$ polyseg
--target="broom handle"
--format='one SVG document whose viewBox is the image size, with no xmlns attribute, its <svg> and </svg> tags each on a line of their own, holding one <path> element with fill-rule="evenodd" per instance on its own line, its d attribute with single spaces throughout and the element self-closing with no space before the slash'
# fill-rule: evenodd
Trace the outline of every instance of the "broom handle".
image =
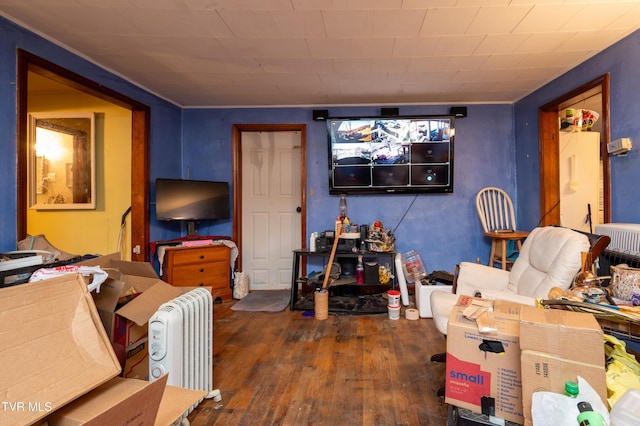
<svg viewBox="0 0 640 426">
<path fill-rule="evenodd" d="M 337 247 L 339 241 L 342 224 L 339 222 L 336 223 L 335 237 L 326 271 L 325 270 L 325 275 L 322 288 L 323 290 L 327 288 L 328 281 L 329 279 L 330 273 L 334 258 Z"/>
</svg>

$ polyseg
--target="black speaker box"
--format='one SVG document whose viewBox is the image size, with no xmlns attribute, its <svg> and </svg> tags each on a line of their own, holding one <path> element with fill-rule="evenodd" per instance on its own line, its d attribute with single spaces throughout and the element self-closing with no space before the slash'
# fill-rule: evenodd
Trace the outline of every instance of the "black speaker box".
<svg viewBox="0 0 640 426">
<path fill-rule="evenodd" d="M 329 115 L 329 111 L 325 109 L 321 110 L 314 110 L 312 111 L 313 115 L 313 120 L 316 121 L 323 121 L 328 119 Z"/>
<path fill-rule="evenodd" d="M 462 107 L 456 106 L 458 107 L 451 107 L 450 110 L 450 114 L 456 117 L 456 118 L 460 118 L 467 117 L 467 107 Z"/>
<path fill-rule="evenodd" d="M 395 117 L 399 116 L 399 108 L 392 108 L 385 107 L 381 108 L 381 116 L 384 117 Z"/>
</svg>

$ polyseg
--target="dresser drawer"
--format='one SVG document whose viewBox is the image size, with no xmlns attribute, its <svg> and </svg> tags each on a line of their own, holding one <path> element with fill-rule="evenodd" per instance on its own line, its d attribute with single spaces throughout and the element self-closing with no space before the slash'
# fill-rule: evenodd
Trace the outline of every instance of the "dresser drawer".
<svg viewBox="0 0 640 426">
<path fill-rule="evenodd" d="M 210 247 L 192 248 L 188 247 L 182 248 L 176 248 L 168 250 L 167 253 L 171 258 L 172 263 L 174 266 L 181 265 L 199 263 L 206 263 L 220 261 L 229 263 L 230 257 L 230 251 L 228 247 L 224 246 L 214 246 Z"/>
<path fill-rule="evenodd" d="M 216 263 L 206 263 L 195 265 L 189 265 L 177 266 L 173 268 L 173 277 L 172 284 L 178 286 L 206 286 L 215 288 L 228 287 L 230 278 L 229 277 L 230 272 L 228 264 Z"/>
</svg>

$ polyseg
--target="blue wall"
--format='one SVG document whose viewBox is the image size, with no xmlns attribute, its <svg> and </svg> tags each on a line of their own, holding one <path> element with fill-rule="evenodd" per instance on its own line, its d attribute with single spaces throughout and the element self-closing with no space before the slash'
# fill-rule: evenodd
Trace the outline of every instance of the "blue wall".
<svg viewBox="0 0 640 426">
<path fill-rule="evenodd" d="M 456 121 L 454 194 L 440 194 L 365 196 L 349 196 L 349 215 L 356 223 L 369 223 L 379 218 L 387 227 L 396 228 L 397 250 L 401 252 L 414 249 L 421 253 L 430 270 L 441 269 L 451 270 L 461 260 L 488 260 L 489 242 L 482 236 L 473 203 L 474 194 L 484 186 L 501 186 L 514 197 L 520 229 L 530 229 L 539 222 L 539 164 L 537 107 L 606 72 L 611 74 L 611 139 L 630 136 L 636 145 L 640 144 L 640 105 L 637 86 L 640 66 L 640 30 L 513 105 L 468 105 L 468 117 Z M 303 123 L 307 125 L 307 154 L 308 232 L 330 229 L 337 212 L 338 198 L 328 194 L 326 124 L 311 120 L 311 108 L 229 109 L 182 109 L 164 100 L 0 17 L 0 174 L 0 251 L 10 250 L 15 248 L 16 202 L 16 49 L 21 48 L 95 81 L 149 106 L 151 110 L 150 158 L 152 203 L 155 177 L 183 177 L 231 180 L 231 129 L 233 123 Z M 637 202 L 630 201 L 640 199 L 640 186 L 635 184 L 640 178 L 639 155 L 637 146 L 625 157 L 611 157 L 612 197 L 612 221 L 617 222 L 638 222 Z M 176 237 L 182 229 L 153 221 L 154 209 L 151 205 L 151 240 Z M 337 107 L 329 109 L 333 116 L 377 115 L 380 107 Z M 401 114 L 445 114 L 449 105 L 401 106 Z M 227 222 L 209 226 L 208 234 L 231 235 L 231 222 Z"/>
<path fill-rule="evenodd" d="M 634 148 L 624 157 L 610 156 L 611 172 L 611 222 L 636 223 L 640 222 L 638 203 L 640 199 L 640 153 L 640 93 L 639 89 L 640 69 L 640 30 L 636 32 L 523 99 L 515 104 L 516 160 L 518 179 L 518 217 L 520 228 L 529 229 L 537 225 L 540 218 L 539 193 L 539 173 L 538 128 L 537 109 L 548 102 L 606 73 L 610 73 L 610 135 L 612 140 L 624 137 L 631 137 Z"/>
<path fill-rule="evenodd" d="M 452 272 L 455 264 L 463 260 L 475 261 L 477 257 L 487 263 L 489 255 L 489 241 L 482 237 L 481 226 L 475 210 L 474 197 L 478 190 L 486 186 L 499 186 L 508 191 L 517 203 L 515 195 L 516 182 L 514 138 L 512 105 L 469 105 L 467 118 L 456 119 L 454 194 L 384 195 L 352 195 L 347 197 L 349 216 L 354 223 L 365 224 L 380 219 L 386 228 L 396 228 L 396 250 L 402 253 L 414 248 L 421 254 L 429 270 L 444 269 Z M 185 109 L 183 117 L 183 167 L 190 170 L 190 177 L 199 178 L 231 180 L 231 132 L 233 123 L 302 123 L 307 125 L 307 232 L 332 229 L 338 210 L 338 196 L 330 196 L 328 190 L 328 148 L 326 123 L 312 121 L 312 108 L 271 108 L 267 109 Z M 331 116 L 374 116 L 380 113 L 380 107 L 330 107 Z M 400 114 L 448 114 L 449 105 L 427 106 L 400 106 Z M 203 233 L 222 235 L 231 233 L 231 222 L 208 227 Z"/>
</svg>

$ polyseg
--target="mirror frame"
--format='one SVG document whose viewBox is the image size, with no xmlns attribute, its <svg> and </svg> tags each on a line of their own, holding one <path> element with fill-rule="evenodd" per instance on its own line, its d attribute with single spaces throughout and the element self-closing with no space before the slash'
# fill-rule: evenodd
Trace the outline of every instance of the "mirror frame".
<svg viewBox="0 0 640 426">
<path fill-rule="evenodd" d="M 35 113 L 29 114 L 28 176 L 29 184 L 29 208 L 36 210 L 88 210 L 96 208 L 96 162 L 95 114 L 91 112 L 71 112 L 67 113 Z M 90 134 L 86 141 L 89 145 L 85 156 L 89 161 L 89 171 L 82 173 L 89 178 L 88 186 L 89 192 L 88 202 L 82 202 L 72 201 L 68 203 L 38 203 L 37 198 L 38 176 L 37 178 L 38 158 L 36 151 L 37 138 L 38 121 L 50 121 L 59 119 L 82 119 L 89 120 L 89 128 Z M 70 128 L 61 128 L 56 131 L 75 137 L 83 133 L 80 129 Z M 71 194 L 75 192 L 74 185 L 74 178 L 65 173 L 66 186 L 71 188 Z M 80 173 L 77 166 L 76 154 L 74 148 L 72 167 L 67 167 L 69 171 L 74 170 L 73 174 Z M 46 184 L 47 178 L 42 176 L 42 185 Z"/>
</svg>

